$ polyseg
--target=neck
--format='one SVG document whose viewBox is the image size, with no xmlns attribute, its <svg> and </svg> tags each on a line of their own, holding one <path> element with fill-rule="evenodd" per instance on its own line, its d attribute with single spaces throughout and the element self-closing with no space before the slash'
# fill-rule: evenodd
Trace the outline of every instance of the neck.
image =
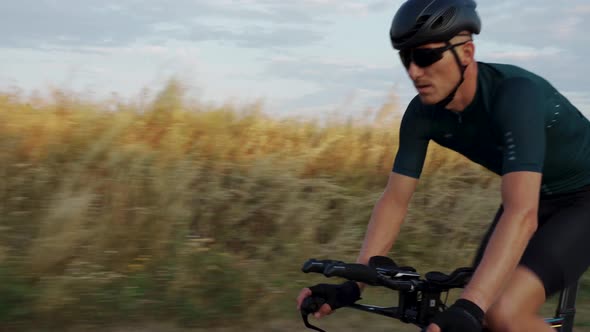
<svg viewBox="0 0 590 332">
<path fill-rule="evenodd" d="M 477 88 L 477 79 L 478 71 L 477 62 L 473 61 L 467 68 L 465 72 L 464 81 L 456 92 L 455 97 L 452 102 L 447 105 L 446 109 L 456 112 L 461 112 L 471 104 L 474 100 Z"/>
</svg>

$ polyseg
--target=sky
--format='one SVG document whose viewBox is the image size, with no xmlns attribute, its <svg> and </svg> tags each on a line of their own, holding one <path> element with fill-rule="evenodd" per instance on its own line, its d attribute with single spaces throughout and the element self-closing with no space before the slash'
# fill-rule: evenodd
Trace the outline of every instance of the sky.
<svg viewBox="0 0 590 332">
<path fill-rule="evenodd" d="M 166 0 L 81 0 L 20 0 L 0 2 L 0 76 L 0 90 L 14 89 L 43 91 L 56 87 L 101 98 L 116 94 L 125 98 L 136 98 L 145 88 L 160 89 L 170 77 L 182 80 L 190 95 L 204 102 L 221 104 L 226 102 L 247 103 L 261 101 L 269 113 L 305 115 L 331 110 L 354 112 L 378 107 L 396 95 L 402 110 L 416 93 L 388 39 L 390 21 L 403 0 Z M 478 11 L 483 23 L 482 32 L 475 39 L 477 61 L 517 64 L 546 78 L 586 114 L 590 113 L 590 39 L 590 2 L 586 0 L 479 0 Z"/>
</svg>

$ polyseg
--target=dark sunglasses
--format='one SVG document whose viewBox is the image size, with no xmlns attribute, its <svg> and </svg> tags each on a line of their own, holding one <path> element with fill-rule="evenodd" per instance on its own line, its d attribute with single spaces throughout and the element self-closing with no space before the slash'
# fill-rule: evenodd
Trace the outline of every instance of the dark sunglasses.
<svg viewBox="0 0 590 332">
<path fill-rule="evenodd" d="M 471 41 L 471 40 L 466 41 L 437 48 L 418 48 L 403 50 L 399 51 L 400 58 L 405 68 L 408 69 L 410 66 L 411 62 L 413 62 L 419 67 L 424 68 L 429 66 L 433 64 L 442 59 L 443 53 L 453 48 L 467 43 Z"/>
</svg>

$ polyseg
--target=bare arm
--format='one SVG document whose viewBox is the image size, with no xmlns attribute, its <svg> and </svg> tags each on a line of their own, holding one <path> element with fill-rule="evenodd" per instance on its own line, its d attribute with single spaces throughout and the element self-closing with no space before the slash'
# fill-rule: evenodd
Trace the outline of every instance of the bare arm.
<svg viewBox="0 0 590 332">
<path fill-rule="evenodd" d="M 392 172 L 390 176 L 385 190 L 373 209 L 372 215 L 367 230 L 362 248 L 358 257 L 357 262 L 363 264 L 368 264 L 370 257 L 377 255 L 385 255 L 392 246 L 399 232 L 411 198 L 417 185 L 418 180 L 414 178 Z M 304 288 L 300 293 L 297 299 L 297 308 L 300 309 L 302 301 L 313 293 L 309 288 Z M 324 304 L 319 311 L 315 313 L 315 317 L 319 318 L 329 314 L 332 310 L 328 304 Z M 364 284 L 358 283 L 360 289 L 364 289 Z"/>
<path fill-rule="evenodd" d="M 414 178 L 392 172 L 389 178 L 388 183 L 384 192 L 374 207 L 361 250 L 357 260 L 358 263 L 367 264 L 371 256 L 384 255 L 390 250 L 398 235 L 407 211 L 410 200 L 417 186 L 418 180 Z"/>
<path fill-rule="evenodd" d="M 519 262 L 530 239 L 536 230 L 538 221 L 537 216 L 541 180 L 542 176 L 539 172 L 511 172 L 502 177 L 502 196 L 504 211 L 490 239 L 481 262 L 469 284 L 465 289 L 461 297 L 469 300 L 475 303 L 485 311 L 495 302 L 496 296 L 505 285 Z"/>
</svg>

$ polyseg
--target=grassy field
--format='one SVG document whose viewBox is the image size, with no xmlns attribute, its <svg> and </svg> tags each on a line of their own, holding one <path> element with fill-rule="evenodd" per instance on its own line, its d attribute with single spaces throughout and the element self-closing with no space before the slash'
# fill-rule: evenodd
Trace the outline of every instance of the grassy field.
<svg viewBox="0 0 590 332">
<path fill-rule="evenodd" d="M 258 105 L 235 108 L 230 105 L 206 106 L 186 100 L 181 84 L 172 81 L 158 95 L 135 102 L 112 101 L 98 102 L 57 91 L 44 98 L 13 93 L 0 94 L 0 327 L 34 331 L 110 329 L 114 331 L 154 330 L 275 331 L 302 331 L 293 300 L 300 288 L 326 280 L 299 272 L 302 263 L 310 257 L 355 260 L 370 213 L 387 180 L 397 145 L 398 112 L 394 102 L 357 118 L 330 117 L 327 121 L 274 118 L 263 113 Z M 423 272 L 434 270 L 449 271 L 470 262 L 479 241 L 500 202 L 498 178 L 456 154 L 431 145 L 423 176 L 398 242 L 390 255 L 401 264 L 414 266 Z M 381 318 L 369 319 L 366 313 L 342 311 L 320 323 L 334 331 L 351 331 L 361 325 L 372 331 L 412 331 Z M 583 278 L 577 322 L 581 331 L 590 324 L 590 286 L 588 275 Z M 386 302 L 390 295 L 371 289 L 366 298 Z"/>
</svg>

